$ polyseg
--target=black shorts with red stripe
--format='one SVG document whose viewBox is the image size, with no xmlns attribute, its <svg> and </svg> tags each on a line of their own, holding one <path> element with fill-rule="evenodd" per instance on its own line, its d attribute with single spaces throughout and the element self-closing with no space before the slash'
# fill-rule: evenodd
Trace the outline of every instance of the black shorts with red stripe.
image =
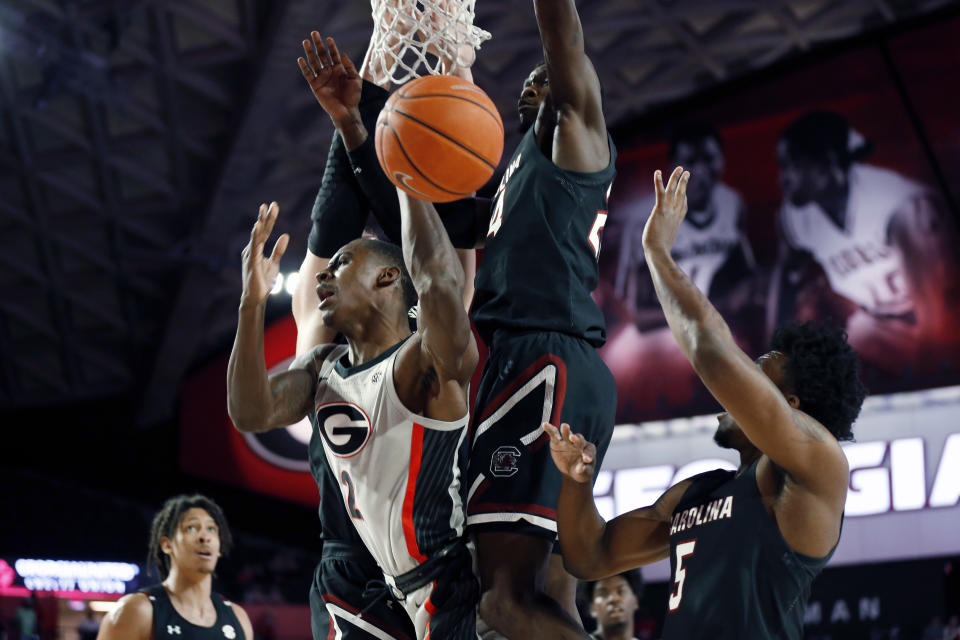
<svg viewBox="0 0 960 640">
<path fill-rule="evenodd" d="M 494 334 L 479 385 L 471 426 L 471 451 L 469 468 L 467 522 L 472 530 L 523 533 L 551 539 L 556 539 L 556 506 L 562 478 L 549 453 L 549 438 L 541 426 L 544 421 L 557 425 L 567 421 L 575 433 L 580 433 L 598 448 L 597 470 L 611 440 L 616 410 L 616 386 L 613 376 L 594 348 L 586 340 L 557 332 L 529 332 L 499 331 Z"/>
<path fill-rule="evenodd" d="M 370 554 L 362 545 L 324 539 L 320 562 L 315 571 L 310 592 L 311 625 L 314 640 L 340 639 L 345 640 L 416 640 L 416 635 L 409 617 L 401 605 L 388 596 L 387 592 L 368 588 L 372 581 L 383 581 L 383 574 Z"/>
</svg>

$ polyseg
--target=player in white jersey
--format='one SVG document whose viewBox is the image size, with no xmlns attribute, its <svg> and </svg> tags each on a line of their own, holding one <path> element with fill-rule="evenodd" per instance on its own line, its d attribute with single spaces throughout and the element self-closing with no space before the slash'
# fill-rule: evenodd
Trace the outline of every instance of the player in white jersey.
<svg viewBox="0 0 960 640">
<path fill-rule="evenodd" d="M 434 207 L 400 193 L 404 249 L 381 241 L 360 238 L 339 249 L 317 276 L 322 323 L 346 337 L 346 346 L 322 345 L 298 358 L 289 371 L 267 377 L 263 356 L 263 316 L 265 303 L 289 237 L 283 234 L 268 259 L 263 250 L 278 215 L 277 204 L 263 205 L 243 256 L 243 288 L 237 334 L 228 369 L 228 409 L 235 424 L 241 431 L 263 431 L 295 423 L 311 412 L 316 424 L 314 438 L 321 438 L 328 462 L 341 484 L 343 502 L 366 546 L 383 570 L 389 593 L 401 603 L 413 620 L 418 638 L 474 638 L 478 584 L 470 569 L 472 560 L 464 542 L 464 476 L 467 460 L 468 384 L 479 356 L 462 301 L 463 271 Z M 411 335 L 407 312 L 419 296 L 418 330 Z M 390 638 L 388 633 L 371 631 L 371 637 Z"/>
<path fill-rule="evenodd" d="M 784 200 L 778 216 L 783 240 L 778 276 L 774 278 L 769 326 L 786 314 L 805 320 L 822 313 L 845 317 L 850 343 L 873 368 L 895 372 L 937 370 L 936 351 L 949 358 L 950 264 L 954 262 L 954 230 L 931 190 L 893 171 L 860 162 L 872 149 L 838 113 L 814 111 L 799 118 L 782 133 L 777 149 Z M 816 288 L 832 290 L 835 302 L 824 309 L 824 296 Z M 822 271 L 811 275 L 810 262 L 815 262 Z"/>
<path fill-rule="evenodd" d="M 755 275 L 755 258 L 744 230 L 745 208 L 740 194 L 722 182 L 724 163 L 722 138 L 714 128 L 706 124 L 690 123 L 677 128 L 670 139 L 670 163 L 690 168 L 691 176 L 688 187 L 689 213 L 680 228 L 671 255 L 702 291 L 707 292 L 736 326 L 762 321 L 762 306 L 750 304 L 760 288 Z M 672 406 L 688 406 L 692 396 L 701 386 L 672 336 L 654 292 L 641 245 L 642 231 L 656 199 L 653 193 L 634 208 L 624 225 L 620 243 L 619 260 L 614 289 L 625 311 L 622 329 L 615 331 L 601 353 L 622 388 L 637 389 L 636 393 L 620 394 L 620 411 L 631 416 L 630 402 L 644 406 L 657 406 L 662 400 Z M 655 381 L 643 376 L 644 369 L 636 363 L 659 362 L 661 374 Z M 744 349 L 753 346 L 737 335 Z"/>
</svg>

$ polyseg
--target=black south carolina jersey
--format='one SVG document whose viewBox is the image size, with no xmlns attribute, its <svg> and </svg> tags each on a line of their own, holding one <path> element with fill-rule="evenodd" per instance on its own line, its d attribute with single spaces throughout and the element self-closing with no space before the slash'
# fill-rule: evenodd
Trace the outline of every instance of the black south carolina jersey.
<svg viewBox="0 0 960 640">
<path fill-rule="evenodd" d="M 832 556 L 813 558 L 793 551 L 784 540 L 776 523 L 765 508 L 757 484 L 756 461 L 739 476 L 729 471 L 714 471 L 699 475 L 684 494 L 673 513 L 670 529 L 671 568 L 673 579 L 662 636 L 663 640 L 801 639 L 803 634 L 803 620 L 812 581 Z"/>
<path fill-rule="evenodd" d="M 512 157 L 496 194 L 482 261 L 476 275 L 473 320 L 483 340 L 489 345 L 495 329 L 558 331 L 585 339 L 598 348 L 606 341 L 604 316 L 590 297 L 598 282 L 598 258 L 603 228 L 607 218 L 607 202 L 613 177 L 616 149 L 609 135 L 610 163 L 605 169 L 590 174 L 560 169 L 539 149 L 532 126 Z"/>
<path fill-rule="evenodd" d="M 193 624 L 181 616 L 173 606 L 166 590 L 161 583 L 141 590 L 149 599 L 153 607 L 153 640 L 254 640 L 251 638 L 247 639 L 233 608 L 232 603 L 219 594 L 211 592 L 211 599 L 217 614 L 216 622 L 210 627 L 204 627 Z"/>
</svg>

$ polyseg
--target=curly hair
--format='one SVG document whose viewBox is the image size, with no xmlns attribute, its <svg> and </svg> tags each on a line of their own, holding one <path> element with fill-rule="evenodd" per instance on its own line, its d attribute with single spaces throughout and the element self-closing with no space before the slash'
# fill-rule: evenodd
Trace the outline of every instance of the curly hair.
<svg viewBox="0 0 960 640">
<path fill-rule="evenodd" d="M 808 322 L 801 325 L 791 324 L 780 327 L 774 333 L 771 343 L 771 349 L 785 354 L 787 358 L 784 368 L 786 375 L 785 386 L 800 399 L 800 409 L 819 421 L 840 441 L 853 440 L 852 425 L 859 413 L 867 391 L 860 378 L 860 358 L 849 344 L 844 330 L 828 325 L 820 325 Z"/>
<path fill-rule="evenodd" d="M 185 512 L 192 508 L 204 509 L 214 519 L 219 531 L 221 556 L 226 556 L 232 547 L 233 539 L 223 511 L 213 500 L 200 494 L 188 495 L 184 494 L 169 498 L 158 513 L 154 517 L 151 529 L 147 560 L 147 573 L 156 572 L 162 582 L 168 576 L 170 569 L 170 558 L 161 548 L 162 538 L 173 538 Z"/>
</svg>

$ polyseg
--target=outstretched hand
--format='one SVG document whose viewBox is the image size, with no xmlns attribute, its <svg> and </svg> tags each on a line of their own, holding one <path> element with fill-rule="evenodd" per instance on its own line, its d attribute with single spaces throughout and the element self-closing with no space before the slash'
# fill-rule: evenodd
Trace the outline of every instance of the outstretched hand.
<svg viewBox="0 0 960 640">
<path fill-rule="evenodd" d="M 251 232 L 250 240 L 242 252 L 242 271 L 243 289 L 241 302 L 255 305 L 263 303 L 269 295 L 279 272 L 280 261 L 287 247 L 289 240 L 289 234 L 282 234 L 276 242 L 269 258 L 265 258 L 265 244 L 271 234 L 280 210 L 275 201 L 268 205 L 261 203 L 257 220 Z"/>
<path fill-rule="evenodd" d="M 642 241 L 645 250 L 660 249 L 668 251 L 673 247 L 680 225 L 685 217 L 688 209 L 686 187 L 691 173 L 678 166 L 673 171 L 666 186 L 663 185 L 661 172 L 657 170 L 654 175 L 656 198 L 655 204 L 651 214 L 646 223 L 643 234 Z"/>
<path fill-rule="evenodd" d="M 303 46 L 306 57 L 298 57 L 298 63 L 303 75 L 318 101 L 333 121 L 338 126 L 354 115 L 361 97 L 362 87 L 362 79 L 353 63 L 346 54 L 340 54 L 333 37 L 326 38 L 326 46 L 322 37 L 317 31 L 312 31 L 310 40 L 303 40 Z"/>
<path fill-rule="evenodd" d="M 578 483 L 585 483 L 590 482 L 595 472 L 596 456 L 597 450 L 595 445 L 589 442 L 580 434 L 572 433 L 570 425 L 564 422 L 559 428 L 549 423 L 544 423 L 543 427 L 550 437 L 550 448 L 552 457 L 557 467 L 562 473 Z"/>
</svg>

